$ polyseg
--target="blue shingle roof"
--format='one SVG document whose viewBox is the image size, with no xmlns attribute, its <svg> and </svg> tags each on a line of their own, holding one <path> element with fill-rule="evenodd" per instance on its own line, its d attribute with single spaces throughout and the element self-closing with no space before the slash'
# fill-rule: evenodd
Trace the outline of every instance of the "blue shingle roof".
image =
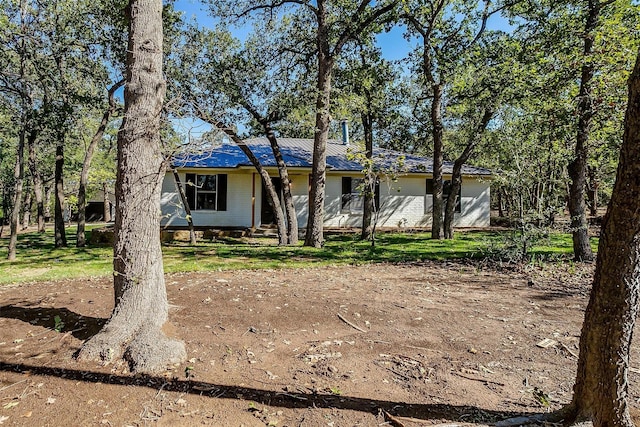
<svg viewBox="0 0 640 427">
<path fill-rule="evenodd" d="M 182 154 L 173 157 L 173 165 L 178 168 L 236 168 L 245 166 L 252 167 L 251 162 L 236 144 L 224 144 L 208 150 L 192 154 Z M 279 138 L 278 141 L 284 160 L 288 167 L 295 167 L 312 168 L 313 139 Z M 376 148 L 374 152 L 375 162 L 382 167 L 389 167 L 394 165 L 402 156 L 406 172 L 413 173 L 433 173 L 433 159 L 412 155 L 384 149 Z M 327 168 L 336 171 L 361 172 L 362 166 L 358 162 L 347 158 L 348 149 L 355 147 L 345 145 L 341 142 L 336 140 L 329 140 L 327 146 Z M 276 163 L 267 138 L 255 138 L 244 141 L 264 167 L 275 167 Z M 462 171 L 463 175 L 477 175 L 490 176 L 492 172 L 488 169 L 465 165 Z M 445 162 L 443 166 L 443 173 L 450 174 L 453 168 L 453 162 Z"/>
</svg>

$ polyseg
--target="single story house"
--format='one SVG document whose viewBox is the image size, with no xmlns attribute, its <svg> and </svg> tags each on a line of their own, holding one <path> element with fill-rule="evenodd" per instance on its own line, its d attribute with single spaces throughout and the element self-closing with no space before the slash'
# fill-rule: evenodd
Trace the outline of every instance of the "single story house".
<svg viewBox="0 0 640 427">
<path fill-rule="evenodd" d="M 184 188 L 191 211 L 194 226 L 200 228 L 256 228 L 273 223 L 273 213 L 266 199 L 260 176 L 240 148 L 232 143 L 226 143 L 203 152 L 173 157 L 173 162 Z M 376 192 L 376 200 L 380 210 L 378 227 L 430 227 L 432 220 L 432 159 L 376 148 L 373 155 L 377 164 L 387 168 L 402 164 L 395 180 L 381 179 Z M 362 166 L 348 153 L 355 148 L 337 140 L 329 140 L 327 147 L 327 166 L 324 226 L 328 228 L 360 227 L 362 223 L 363 198 L 359 187 L 363 177 Z M 465 165 L 463 169 L 463 180 L 454 223 L 455 227 L 487 227 L 490 221 L 490 190 L 491 172 L 487 169 Z M 279 138 L 278 140 L 291 180 L 291 187 L 300 229 L 306 227 L 308 215 L 308 202 L 313 146 L 313 139 Z M 173 174 L 167 172 L 162 187 L 162 226 L 169 228 L 182 228 L 187 225 L 186 216 Z M 244 141 L 270 174 L 276 187 L 281 187 L 276 165 L 270 146 L 266 138 L 256 138 Z M 450 179 L 453 163 L 445 162 L 443 171 L 445 180 Z"/>
</svg>

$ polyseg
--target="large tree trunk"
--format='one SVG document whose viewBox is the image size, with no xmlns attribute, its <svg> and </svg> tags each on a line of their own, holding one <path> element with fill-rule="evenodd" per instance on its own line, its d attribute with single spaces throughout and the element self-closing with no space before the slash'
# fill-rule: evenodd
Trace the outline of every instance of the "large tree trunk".
<svg viewBox="0 0 640 427">
<path fill-rule="evenodd" d="M 451 186 L 451 191 L 448 197 L 445 209 L 444 228 L 444 235 L 445 239 L 453 239 L 454 235 L 453 222 L 454 222 L 455 208 L 458 202 L 457 198 L 461 188 L 462 182 L 462 167 L 468 160 L 478 144 L 490 121 L 493 116 L 493 109 L 487 106 L 479 123 L 469 136 L 467 144 L 460 156 L 455 160 L 452 173 Z"/>
<path fill-rule="evenodd" d="M 571 219 L 571 228 L 573 240 L 574 258 L 579 261 L 592 261 L 594 257 L 589 241 L 586 213 L 585 194 L 587 168 L 588 144 L 590 133 L 590 126 L 593 115 L 593 107 L 591 83 L 594 73 L 594 68 L 591 59 L 596 27 L 598 23 L 601 6 L 597 0 L 588 0 L 588 11 L 584 35 L 583 65 L 581 71 L 580 89 L 578 97 L 578 125 L 574 159 L 569 165 L 568 170 L 571 181 L 569 192 L 569 201 L 568 206 Z"/>
<path fill-rule="evenodd" d="M 27 133 L 27 106 L 30 106 L 28 93 L 21 93 L 21 106 L 22 110 L 20 127 L 14 172 L 14 191 L 13 204 L 10 217 L 10 234 L 7 259 L 10 261 L 16 260 L 17 238 L 20 208 L 22 203 L 22 198 L 24 175 L 24 165 L 25 161 L 24 156 L 26 133 Z M 20 1 L 20 16 L 22 33 L 26 34 L 25 28 L 26 2 Z M 25 72 L 25 55 L 21 55 L 20 60 L 20 77 L 24 80 Z M 22 52 L 26 52 L 25 47 L 25 40 L 23 36 L 20 42 Z"/>
<path fill-rule="evenodd" d="M 326 148 L 328 139 L 330 120 L 330 103 L 331 79 L 333 64 L 333 60 L 330 56 L 329 51 L 328 29 L 323 15 L 319 13 L 318 34 L 318 70 L 315 129 L 311 178 L 309 197 L 309 212 L 304 246 L 321 248 L 324 242 L 323 232 L 326 177 Z"/>
<path fill-rule="evenodd" d="M 26 195 L 24 199 L 23 207 L 22 230 L 27 230 L 31 222 L 31 214 L 33 202 L 32 193 L 34 188 L 29 188 L 27 187 L 26 191 Z"/>
<path fill-rule="evenodd" d="M 363 220 L 362 224 L 361 235 L 362 240 L 371 240 L 374 245 L 374 227 L 373 218 L 376 207 L 375 204 L 375 176 L 369 169 L 371 165 L 368 165 L 364 180 Z M 365 147 L 365 153 L 366 159 L 370 161 L 373 156 L 373 119 L 369 113 L 362 113 L 361 120 L 363 126 Z M 366 110 L 371 111 L 370 104 Z"/>
<path fill-rule="evenodd" d="M 77 210 L 78 208 L 77 230 L 76 235 L 77 239 L 76 243 L 76 247 L 84 247 L 86 244 L 85 234 L 86 216 L 86 192 L 88 181 L 90 165 L 96 148 L 102 139 L 105 130 L 111 116 L 115 111 L 117 106 L 114 95 L 115 91 L 124 85 L 124 80 L 120 80 L 111 87 L 108 91 L 108 98 L 109 106 L 105 111 L 97 130 L 88 146 L 84 158 L 80 178 L 78 193 Z"/>
<path fill-rule="evenodd" d="M 442 120 L 442 104 L 443 86 L 440 82 L 432 84 L 433 92 L 433 96 L 431 108 L 432 129 L 433 147 L 434 145 L 433 156 L 433 197 L 432 226 L 432 239 L 443 239 L 443 178 L 442 174 L 443 166 L 443 132 L 444 126 Z"/>
<path fill-rule="evenodd" d="M 64 216 L 64 203 L 65 199 L 63 178 L 64 156 L 64 143 L 61 139 L 56 146 L 55 169 L 54 187 L 55 185 L 54 214 L 55 247 L 58 248 L 67 246 Z"/>
<path fill-rule="evenodd" d="M 271 146 L 278 169 L 279 174 L 282 185 L 282 193 L 286 216 L 287 224 L 287 245 L 296 245 L 298 242 L 298 223 L 296 210 L 293 201 L 291 190 L 291 182 L 289 178 L 288 171 L 274 133 L 269 125 L 265 123 L 265 128 L 266 134 Z"/>
<path fill-rule="evenodd" d="M 125 96 L 125 115 L 118 137 L 118 169 L 116 187 L 116 207 L 114 257 L 114 281 L 115 307 L 110 319 L 102 330 L 83 345 L 78 356 L 80 360 L 100 360 L 106 363 L 124 356 L 133 372 L 157 372 L 170 364 L 182 362 L 186 357 L 184 343 L 166 337 L 161 329 L 168 317 L 168 307 L 160 242 L 160 196 L 164 167 L 160 146 L 160 118 L 166 87 L 162 71 L 162 0 L 130 0 L 127 10 L 130 19 Z"/>
<path fill-rule="evenodd" d="M 23 127 L 20 133 L 18 143 L 14 173 L 14 193 L 13 204 L 10 219 L 10 236 L 8 250 L 8 260 L 13 262 L 16 258 L 17 238 L 20 214 L 19 216 L 22 198 L 24 175 L 24 159 L 25 137 L 25 131 Z"/>
<path fill-rule="evenodd" d="M 640 51 L 629 84 L 629 102 L 625 120 L 625 129 L 615 185 L 602 228 L 599 244 L 595 275 L 589 303 L 586 310 L 580 343 L 580 354 L 573 399 L 563 415 L 569 419 L 591 418 L 596 426 L 634 426 L 629 414 L 628 395 L 628 383 L 629 354 L 634 326 L 638 311 L 638 300 L 640 292 L 640 182 L 638 178 L 640 174 Z"/>
<path fill-rule="evenodd" d="M 29 167 L 33 182 L 33 189 L 36 202 L 37 222 L 38 232 L 44 232 L 45 230 L 44 205 L 43 198 L 43 181 L 42 176 L 37 165 L 36 149 L 35 144 L 36 138 L 36 134 L 33 130 L 29 135 L 28 139 L 29 159 Z"/>
<path fill-rule="evenodd" d="M 172 168 L 172 172 L 174 177 L 174 182 L 177 190 L 180 196 L 186 214 L 186 218 L 190 235 L 190 245 L 197 245 L 197 240 L 193 223 L 193 219 L 190 207 L 185 193 L 181 182 L 179 174 L 175 168 Z"/>
</svg>

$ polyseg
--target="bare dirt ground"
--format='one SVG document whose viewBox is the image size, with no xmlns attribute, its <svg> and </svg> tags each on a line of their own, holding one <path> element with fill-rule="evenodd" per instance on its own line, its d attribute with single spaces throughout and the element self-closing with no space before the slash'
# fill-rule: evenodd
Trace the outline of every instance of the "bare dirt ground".
<svg viewBox="0 0 640 427">
<path fill-rule="evenodd" d="M 109 278 L 15 285 L 0 287 L 0 424 L 32 426 L 399 426 L 487 424 L 510 416 L 556 409 L 570 400 L 575 369 L 578 338 L 593 267 L 570 265 L 501 269 L 453 263 L 419 264 L 250 271 L 167 275 L 167 285 L 171 308 L 169 333 L 186 341 L 189 361 L 158 376 L 131 375 L 124 364 L 103 366 L 75 362 L 72 357 L 83 341 L 101 326 L 112 310 L 112 286 Z M 633 406 L 640 400 L 639 373 L 630 373 Z M 638 365 L 634 346 L 632 366 Z"/>
</svg>

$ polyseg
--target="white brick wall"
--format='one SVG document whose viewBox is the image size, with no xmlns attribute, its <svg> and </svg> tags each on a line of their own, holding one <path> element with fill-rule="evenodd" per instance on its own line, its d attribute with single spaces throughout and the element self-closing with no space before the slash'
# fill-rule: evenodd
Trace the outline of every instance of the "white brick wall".
<svg viewBox="0 0 640 427">
<path fill-rule="evenodd" d="M 431 225 L 431 212 L 432 196 L 426 194 L 426 176 L 400 177 L 397 182 L 388 183 L 383 180 L 380 185 L 380 195 L 381 209 L 378 226 L 383 227 L 427 227 Z M 194 226 L 213 226 L 244 227 L 259 226 L 262 197 L 260 175 L 247 171 L 231 172 L 210 170 L 206 173 L 228 173 L 227 204 L 228 210 L 223 212 L 211 211 L 193 211 Z M 458 227 L 483 227 L 489 225 L 489 210 L 490 181 L 486 179 L 464 178 L 461 193 L 461 213 L 456 214 L 454 225 Z M 362 222 L 362 214 L 345 213 L 341 211 L 342 176 L 361 178 L 361 174 L 336 174 L 327 175 L 325 210 L 325 227 L 360 227 Z M 162 226 L 187 226 L 185 214 L 175 187 L 172 174 L 168 173 L 165 177 L 162 189 Z M 306 226 L 308 214 L 308 175 L 304 173 L 292 173 L 292 192 L 298 216 L 298 221 L 301 228 Z M 255 187 L 254 215 L 256 224 L 252 224 L 251 208 L 252 204 L 252 192 Z M 185 172 L 180 172 L 181 181 L 185 182 Z"/>
<path fill-rule="evenodd" d="M 235 227 L 251 227 L 252 174 L 228 173 L 227 191 L 227 211 L 220 211 L 200 210 L 192 211 L 193 222 L 196 227 L 208 226 Z M 178 193 L 175 187 L 174 180 L 172 173 L 167 173 L 163 181 L 161 202 L 162 214 L 161 226 L 187 226 L 186 216 Z M 179 172 L 183 187 L 186 180 L 186 172 Z M 218 171 L 206 170 L 209 174 L 226 173 L 226 171 Z"/>
</svg>

